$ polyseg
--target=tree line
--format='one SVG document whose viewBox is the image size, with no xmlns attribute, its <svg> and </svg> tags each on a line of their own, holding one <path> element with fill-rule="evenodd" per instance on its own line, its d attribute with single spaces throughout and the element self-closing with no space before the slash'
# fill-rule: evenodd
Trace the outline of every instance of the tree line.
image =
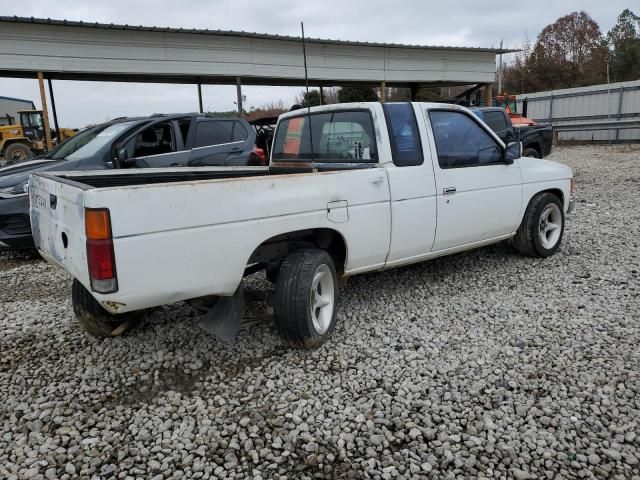
<svg viewBox="0 0 640 480">
<path fill-rule="evenodd" d="M 527 41 L 513 62 L 503 67 L 504 93 L 522 93 L 583 86 L 640 79 L 640 17 L 629 9 L 624 9 L 618 17 L 617 22 L 606 34 L 602 33 L 598 24 L 584 11 L 575 11 L 558 19 L 540 32 L 532 48 Z"/>
</svg>

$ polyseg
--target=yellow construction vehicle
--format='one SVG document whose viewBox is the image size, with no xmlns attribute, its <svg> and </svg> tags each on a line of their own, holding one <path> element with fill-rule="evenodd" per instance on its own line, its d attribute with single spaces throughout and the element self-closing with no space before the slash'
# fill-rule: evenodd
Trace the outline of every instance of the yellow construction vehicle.
<svg viewBox="0 0 640 480">
<path fill-rule="evenodd" d="M 23 161 L 43 153 L 47 151 L 45 136 L 43 112 L 40 110 L 27 110 L 18 112 L 20 119 L 19 124 L 0 126 L 0 156 L 4 157 L 5 161 L 9 163 L 15 163 Z M 60 128 L 59 135 L 52 131 L 52 141 L 55 143 L 58 137 L 61 141 L 74 135 L 77 131 L 67 128 Z"/>
</svg>

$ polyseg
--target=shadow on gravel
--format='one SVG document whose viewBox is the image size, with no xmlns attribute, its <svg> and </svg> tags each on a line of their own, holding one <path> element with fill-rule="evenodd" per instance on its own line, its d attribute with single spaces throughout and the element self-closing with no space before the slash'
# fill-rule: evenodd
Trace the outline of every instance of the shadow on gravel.
<svg viewBox="0 0 640 480">
<path fill-rule="evenodd" d="M 204 368 L 194 373 L 187 373 L 182 369 L 176 367 L 159 370 L 160 374 L 156 377 L 151 377 L 141 382 L 137 382 L 133 385 L 127 386 L 120 392 L 115 392 L 109 397 L 103 399 L 107 401 L 112 401 L 125 406 L 130 406 L 149 402 L 164 392 L 169 391 L 174 391 L 179 392 L 184 395 L 188 395 L 197 388 L 196 384 L 204 379 Z M 132 369 L 132 373 L 136 374 L 141 372 Z"/>
<path fill-rule="evenodd" d="M 212 375 L 216 376 L 217 371 L 223 373 L 227 381 L 236 378 L 248 368 L 253 368 L 263 365 L 273 357 L 281 358 L 289 350 L 283 346 L 279 346 L 263 355 L 253 356 L 246 355 L 239 359 L 234 355 L 235 361 L 222 361 L 216 365 L 209 359 L 201 358 L 203 364 L 198 370 L 186 372 L 183 368 L 173 367 L 154 370 L 153 374 L 144 379 L 140 378 L 132 385 L 127 385 L 111 394 L 100 399 L 104 402 L 114 402 L 126 406 L 133 406 L 143 403 L 148 403 L 159 396 L 168 391 L 178 392 L 182 395 L 187 396 L 201 388 L 200 384 Z M 130 370 L 132 375 L 137 376 L 143 372 L 135 367 Z"/>
<path fill-rule="evenodd" d="M 36 250 L 4 250 L 0 252 L 0 272 L 10 270 L 17 267 L 25 265 L 32 265 L 44 261 L 37 252 Z"/>
</svg>

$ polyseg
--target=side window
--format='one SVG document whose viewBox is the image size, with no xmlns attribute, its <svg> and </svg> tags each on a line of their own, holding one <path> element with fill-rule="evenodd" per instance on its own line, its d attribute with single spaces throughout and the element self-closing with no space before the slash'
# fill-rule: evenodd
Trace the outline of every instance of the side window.
<svg viewBox="0 0 640 480">
<path fill-rule="evenodd" d="M 493 111 L 484 112 L 483 119 L 484 121 L 493 131 L 498 132 L 505 130 L 507 127 L 505 116 L 501 112 Z"/>
<path fill-rule="evenodd" d="M 455 168 L 488 165 L 502 162 L 502 149 L 486 131 L 466 114 L 454 111 L 430 111 L 430 117 L 436 145 L 440 168 Z"/>
<path fill-rule="evenodd" d="M 197 123 L 194 147 L 202 147 L 222 144 L 231 142 L 232 135 L 233 121 L 231 120 L 205 120 Z"/>
<path fill-rule="evenodd" d="M 423 155 L 418 128 L 414 112 L 410 103 L 384 103 L 383 107 L 385 114 L 392 149 L 393 161 L 396 166 L 410 166 L 421 165 L 423 162 Z"/>
<path fill-rule="evenodd" d="M 145 129 L 136 136 L 133 143 L 133 151 L 131 157 L 135 158 L 140 157 L 162 154 L 176 151 L 175 137 L 171 123 L 161 123 L 149 127 Z"/>
<path fill-rule="evenodd" d="M 274 142 L 273 160 L 308 160 L 312 159 L 319 162 L 350 163 L 375 162 L 378 157 L 371 114 L 367 111 L 337 111 L 339 112 L 312 114 L 310 123 L 308 116 L 293 117 L 280 122 Z"/>
<path fill-rule="evenodd" d="M 238 121 L 234 121 L 234 123 L 231 141 L 233 142 L 246 140 L 248 136 L 248 133 L 245 127 L 242 123 Z"/>
</svg>

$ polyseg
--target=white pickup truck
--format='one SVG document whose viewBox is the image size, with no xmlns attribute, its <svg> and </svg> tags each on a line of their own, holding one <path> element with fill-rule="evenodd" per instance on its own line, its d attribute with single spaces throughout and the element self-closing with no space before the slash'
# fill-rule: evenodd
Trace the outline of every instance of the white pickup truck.
<svg viewBox="0 0 640 480">
<path fill-rule="evenodd" d="M 573 207 L 573 177 L 571 168 L 551 161 L 521 157 L 521 143 L 504 144 L 493 131 L 467 109 L 458 106 L 428 103 L 351 103 L 288 112 L 279 118 L 269 167 L 176 168 L 90 172 L 59 172 L 33 175 L 29 182 L 30 208 L 34 240 L 43 258 L 66 269 L 74 278 L 73 307 L 80 324 L 92 334 L 106 336 L 118 332 L 134 311 L 185 300 L 211 307 L 210 321 L 238 323 L 243 312 L 242 283 L 245 276 L 263 269 L 274 283 L 273 304 L 276 327 L 291 345 L 313 349 L 325 341 L 335 327 L 340 278 L 405 265 L 510 239 L 520 253 L 535 257 L 549 257 L 560 247 L 566 215 Z"/>
</svg>

